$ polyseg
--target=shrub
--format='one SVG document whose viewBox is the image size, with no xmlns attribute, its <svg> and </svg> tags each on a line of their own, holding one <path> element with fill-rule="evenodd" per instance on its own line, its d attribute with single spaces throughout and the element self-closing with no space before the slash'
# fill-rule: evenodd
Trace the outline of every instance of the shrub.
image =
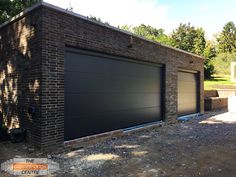
<svg viewBox="0 0 236 177">
<path fill-rule="evenodd" d="M 215 69 L 216 74 L 219 75 L 230 75 L 230 68 L 231 62 L 232 62 L 236 61 L 236 53 L 221 53 L 219 54 L 213 59 L 212 63 Z"/>
</svg>

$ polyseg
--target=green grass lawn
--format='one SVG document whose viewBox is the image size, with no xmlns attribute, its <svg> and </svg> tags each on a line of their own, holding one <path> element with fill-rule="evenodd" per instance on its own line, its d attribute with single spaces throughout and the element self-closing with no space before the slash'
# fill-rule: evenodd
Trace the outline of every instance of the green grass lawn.
<svg viewBox="0 0 236 177">
<path fill-rule="evenodd" d="M 221 89 L 236 89 L 236 82 L 231 82 L 230 77 L 231 76 L 217 76 L 219 75 L 215 76 L 211 79 L 209 80 L 205 80 L 204 83 L 204 90 L 208 90 Z"/>
</svg>

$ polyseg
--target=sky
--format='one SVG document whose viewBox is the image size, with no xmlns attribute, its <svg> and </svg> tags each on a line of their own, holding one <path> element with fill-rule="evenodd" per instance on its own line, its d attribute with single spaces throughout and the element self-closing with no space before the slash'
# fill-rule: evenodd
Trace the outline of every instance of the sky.
<svg viewBox="0 0 236 177">
<path fill-rule="evenodd" d="M 235 11 L 236 4 L 236 0 L 44 0 L 44 1 L 57 6 L 64 8 L 72 7 L 74 12 L 86 16 L 93 16 L 98 17 L 104 22 L 108 22 L 111 26 L 131 25 L 136 26 L 141 24 L 150 25 L 156 28 L 160 28 L 164 29 L 166 34 L 170 34 L 173 30 L 177 28 L 180 23 L 189 23 L 196 27 L 202 27 L 205 31 L 207 39 L 214 39 L 214 35 L 220 32 L 225 24 L 230 21 L 233 21 L 236 25 L 236 9 Z"/>
</svg>

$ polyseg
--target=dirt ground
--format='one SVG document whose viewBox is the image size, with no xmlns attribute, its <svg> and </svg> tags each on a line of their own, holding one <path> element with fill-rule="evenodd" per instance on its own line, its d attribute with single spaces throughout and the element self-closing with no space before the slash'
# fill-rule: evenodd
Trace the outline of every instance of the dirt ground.
<svg viewBox="0 0 236 177">
<path fill-rule="evenodd" d="M 236 177 L 236 114 L 220 111 L 217 112 L 209 112 L 199 118 L 186 122 L 154 128 L 133 133 L 117 138 L 110 139 L 85 148 L 77 149 L 73 151 L 54 155 L 48 155 L 52 160 L 57 161 L 60 165 L 60 170 L 52 176 L 64 177 L 110 177 L 114 176 L 121 177 L 190 177 L 200 176 L 209 177 Z M 35 152 L 30 148 L 23 144 L 12 144 L 9 142 L 0 142 L 0 160 L 1 162 L 14 157 L 47 157 L 47 155 Z M 9 176 L 2 172 L 0 176 Z"/>
</svg>

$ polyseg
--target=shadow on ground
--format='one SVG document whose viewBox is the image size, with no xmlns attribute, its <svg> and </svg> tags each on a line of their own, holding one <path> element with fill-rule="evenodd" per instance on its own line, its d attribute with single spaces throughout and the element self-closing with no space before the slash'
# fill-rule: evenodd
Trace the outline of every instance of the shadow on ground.
<svg viewBox="0 0 236 177">
<path fill-rule="evenodd" d="M 176 177 L 193 176 L 197 176 L 218 177 L 216 176 L 232 177 L 236 176 L 236 114 L 231 114 L 224 111 L 209 112 L 199 118 L 187 122 L 170 125 L 164 125 L 163 127 L 155 128 L 134 133 L 117 138 L 110 139 L 92 146 L 61 154 L 54 155 L 52 160 L 59 162 L 61 169 L 55 176 L 86 176 L 90 177 L 107 176 L 116 176 L 120 177 L 127 176 L 141 177 L 158 176 L 172 176 Z M 1 147 L 0 154 L 4 153 Z"/>
</svg>

